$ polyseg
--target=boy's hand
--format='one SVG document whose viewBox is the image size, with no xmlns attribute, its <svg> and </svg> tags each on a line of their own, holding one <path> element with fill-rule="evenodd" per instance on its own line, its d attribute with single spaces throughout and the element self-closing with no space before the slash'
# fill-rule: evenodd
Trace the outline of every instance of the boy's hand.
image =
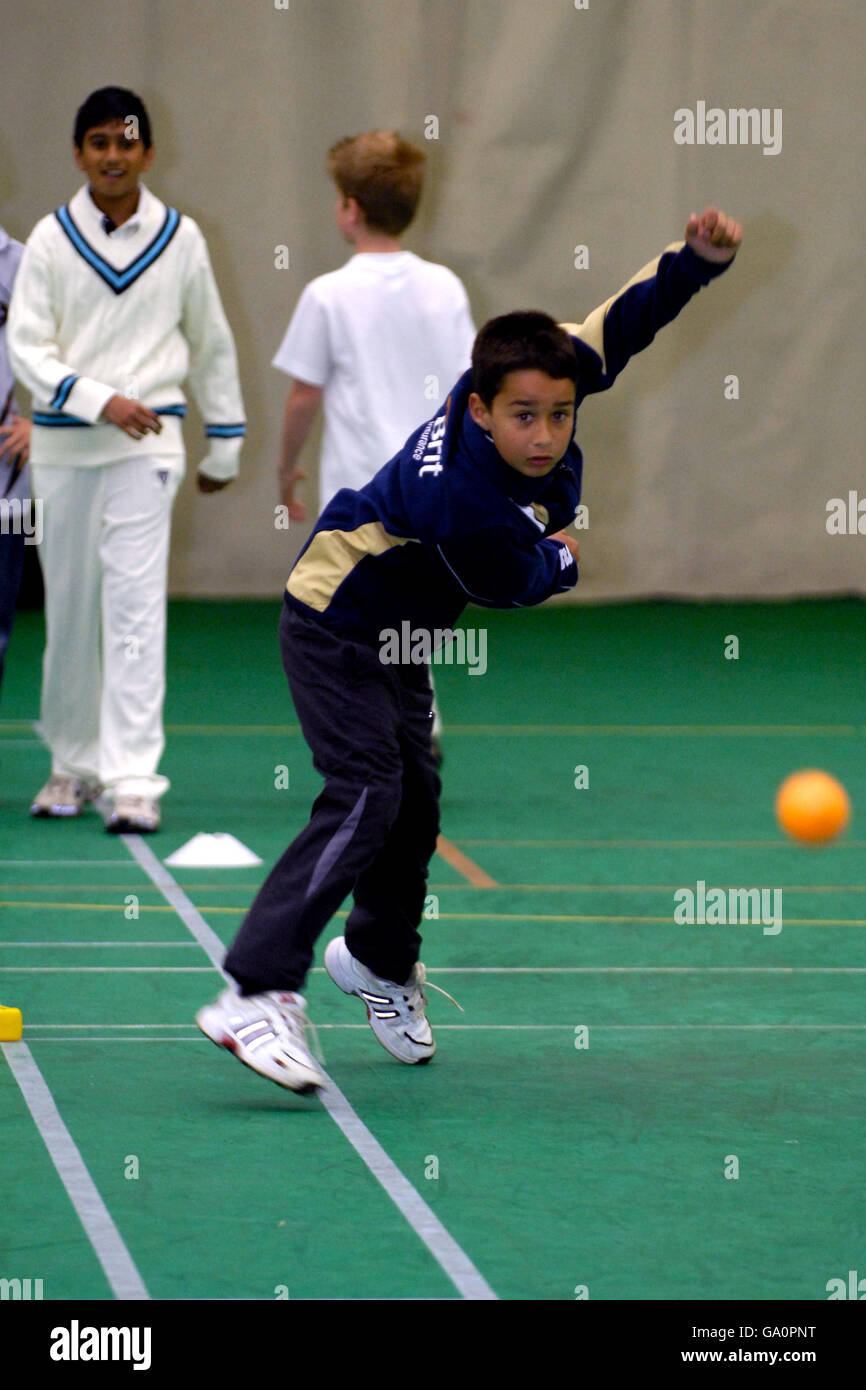
<svg viewBox="0 0 866 1390">
<path fill-rule="evenodd" d="M 29 458 L 31 423 L 28 419 L 13 414 L 7 424 L 0 426 L 0 454 L 5 456 L 6 466 L 12 469 L 11 485 L 23 469 Z"/>
<path fill-rule="evenodd" d="M 546 537 L 547 539 L 564 544 L 569 550 L 573 558 L 578 561 L 579 541 L 564 530 Z"/>
<path fill-rule="evenodd" d="M 141 440 L 147 432 L 161 433 L 162 424 L 159 418 L 154 412 L 137 400 L 116 394 L 108 399 L 100 418 L 116 426 L 132 438 Z"/>
<path fill-rule="evenodd" d="M 741 225 L 734 219 L 726 215 L 714 207 L 707 207 L 700 216 L 692 214 L 689 219 L 685 234 L 685 241 L 698 256 L 716 263 L 724 263 L 732 260 L 742 242 L 743 234 Z"/>
<path fill-rule="evenodd" d="M 232 479 L 227 479 L 221 480 L 215 479 L 201 472 L 197 472 L 197 484 L 198 490 L 202 493 L 214 493 L 228 486 Z"/>
<path fill-rule="evenodd" d="M 302 470 L 293 469 L 288 473 L 279 472 L 281 497 L 282 504 L 287 507 L 289 520 L 301 522 L 307 520 L 307 509 L 305 503 L 294 497 L 294 490 L 297 483 L 305 481 L 306 475 Z"/>
</svg>

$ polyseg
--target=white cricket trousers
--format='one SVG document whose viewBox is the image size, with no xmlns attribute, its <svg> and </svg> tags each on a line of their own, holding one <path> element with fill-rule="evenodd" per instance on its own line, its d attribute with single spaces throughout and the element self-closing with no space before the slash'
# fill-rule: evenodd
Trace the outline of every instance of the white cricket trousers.
<svg viewBox="0 0 866 1390">
<path fill-rule="evenodd" d="M 165 687 L 166 590 L 172 504 L 185 471 L 184 457 L 141 456 L 101 466 L 81 467 L 31 465 L 34 495 L 42 504 L 42 539 L 39 552 L 45 587 L 46 640 L 41 703 L 41 731 L 52 752 L 52 772 L 66 774 L 104 786 L 110 796 L 125 794 L 159 798 L 171 784 L 156 772 L 164 746 L 162 715 Z"/>
</svg>

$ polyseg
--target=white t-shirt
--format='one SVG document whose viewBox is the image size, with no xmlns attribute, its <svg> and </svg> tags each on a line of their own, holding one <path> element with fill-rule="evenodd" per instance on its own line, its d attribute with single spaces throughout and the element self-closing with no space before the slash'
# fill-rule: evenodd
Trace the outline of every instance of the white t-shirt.
<svg viewBox="0 0 866 1390">
<path fill-rule="evenodd" d="M 408 436 L 437 410 L 458 377 L 469 367 L 475 333 L 465 288 L 447 267 L 431 263 L 406 250 L 392 253 L 357 253 L 340 269 L 312 280 L 304 289 L 273 364 L 298 380 L 323 388 L 325 417 L 319 484 L 321 508 L 342 487 L 361 488 L 401 448 Z"/>
</svg>

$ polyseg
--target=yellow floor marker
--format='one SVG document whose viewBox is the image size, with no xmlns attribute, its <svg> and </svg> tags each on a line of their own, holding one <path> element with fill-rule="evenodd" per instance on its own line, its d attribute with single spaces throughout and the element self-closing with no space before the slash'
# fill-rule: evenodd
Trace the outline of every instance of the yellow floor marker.
<svg viewBox="0 0 866 1390">
<path fill-rule="evenodd" d="M 0 1005 L 0 1041 L 16 1041 L 22 1038 L 22 1015 L 19 1009 Z"/>
</svg>

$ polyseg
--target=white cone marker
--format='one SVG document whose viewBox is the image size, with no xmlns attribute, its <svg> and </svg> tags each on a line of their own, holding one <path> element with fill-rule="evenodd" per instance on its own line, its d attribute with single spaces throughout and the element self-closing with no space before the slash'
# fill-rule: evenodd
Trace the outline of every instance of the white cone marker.
<svg viewBox="0 0 866 1390">
<path fill-rule="evenodd" d="M 174 867 L 204 867 L 225 868 L 258 865 L 264 862 L 230 833 L 199 833 L 165 860 L 166 865 Z"/>
</svg>

